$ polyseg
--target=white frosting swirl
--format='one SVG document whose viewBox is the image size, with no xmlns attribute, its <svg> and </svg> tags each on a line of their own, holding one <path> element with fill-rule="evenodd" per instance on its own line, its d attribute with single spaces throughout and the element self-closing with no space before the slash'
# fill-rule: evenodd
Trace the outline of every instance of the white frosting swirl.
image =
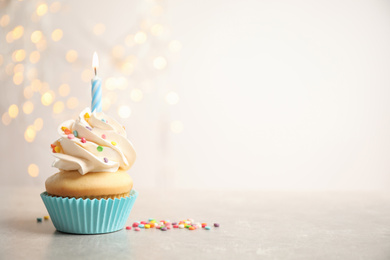
<svg viewBox="0 0 390 260">
<path fill-rule="evenodd" d="M 77 170 L 83 175 L 89 172 L 115 172 L 120 168 L 127 171 L 133 164 L 136 158 L 136 154 L 132 144 L 126 137 L 126 133 L 123 127 L 117 121 L 101 112 L 97 113 L 91 113 L 89 108 L 85 108 L 81 113 L 78 120 L 68 120 L 59 126 L 58 131 L 61 137 L 52 146 L 53 150 L 53 154 L 56 158 L 52 166 L 66 171 Z M 70 130 L 65 132 L 64 129 L 66 128 Z M 75 130 L 75 137 L 72 139 Z"/>
</svg>

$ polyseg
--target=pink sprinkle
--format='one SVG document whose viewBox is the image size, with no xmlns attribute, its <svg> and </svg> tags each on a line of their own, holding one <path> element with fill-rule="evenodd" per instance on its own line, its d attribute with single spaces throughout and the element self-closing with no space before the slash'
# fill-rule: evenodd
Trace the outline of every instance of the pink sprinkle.
<svg viewBox="0 0 390 260">
<path fill-rule="evenodd" d="M 133 223 L 133 227 L 138 227 L 139 223 L 135 222 Z"/>
<path fill-rule="evenodd" d="M 86 143 L 86 139 L 83 137 L 82 136 L 81 141 L 82 143 Z"/>
<path fill-rule="evenodd" d="M 127 230 L 131 230 L 131 227 L 129 226 L 126 227 Z"/>
<path fill-rule="evenodd" d="M 143 221 L 139 222 L 142 224 L 147 224 L 147 222 Z"/>
<path fill-rule="evenodd" d="M 102 136 L 103 139 L 106 139 L 106 135 L 104 133 Z"/>
<path fill-rule="evenodd" d="M 166 228 L 168 229 L 172 229 L 170 228 L 172 227 L 167 225 Z"/>
<path fill-rule="evenodd" d="M 173 225 L 173 228 L 179 228 L 179 225 Z"/>
<path fill-rule="evenodd" d="M 72 134 L 70 134 L 66 137 L 68 137 L 68 139 L 74 139 L 76 137 Z"/>
<path fill-rule="evenodd" d="M 139 231 L 142 230 L 138 227 L 137 226 L 134 230 L 137 231 Z"/>
</svg>

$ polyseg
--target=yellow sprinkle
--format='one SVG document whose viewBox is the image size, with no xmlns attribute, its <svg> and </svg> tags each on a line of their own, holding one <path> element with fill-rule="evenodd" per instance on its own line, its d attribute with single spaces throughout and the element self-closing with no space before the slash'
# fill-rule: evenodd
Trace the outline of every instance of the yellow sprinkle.
<svg viewBox="0 0 390 260">
<path fill-rule="evenodd" d="M 44 219 L 47 220 L 49 219 L 49 216 L 44 216 Z"/>
<path fill-rule="evenodd" d="M 110 143 L 115 146 L 117 145 L 117 143 L 113 141 Z"/>
<path fill-rule="evenodd" d="M 149 229 L 150 227 L 150 225 L 149 224 L 145 224 L 144 227 L 145 229 Z"/>
<path fill-rule="evenodd" d="M 61 130 L 64 131 L 69 128 L 63 126 L 62 128 L 61 126 Z"/>
<path fill-rule="evenodd" d="M 54 149 L 56 153 L 59 153 L 61 151 L 59 147 L 57 145 Z"/>
<path fill-rule="evenodd" d="M 89 113 L 85 113 L 84 116 L 85 119 L 89 119 L 90 117 Z"/>
<path fill-rule="evenodd" d="M 125 131 L 125 126 L 123 124 L 122 126 Z"/>
<path fill-rule="evenodd" d="M 149 222 L 151 223 L 156 223 L 156 220 L 152 220 L 152 221 Z"/>
</svg>

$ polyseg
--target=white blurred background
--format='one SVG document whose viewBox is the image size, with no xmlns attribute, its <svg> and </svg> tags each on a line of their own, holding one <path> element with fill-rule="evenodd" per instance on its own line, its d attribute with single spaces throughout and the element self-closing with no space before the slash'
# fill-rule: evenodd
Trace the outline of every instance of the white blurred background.
<svg viewBox="0 0 390 260">
<path fill-rule="evenodd" d="M 0 140 L 1 146 L 0 185 L 32 185 L 44 188 L 44 180 L 57 170 L 51 167 L 50 145 L 57 137 L 56 128 L 64 120 L 76 117 L 83 108 L 90 105 L 90 87 L 92 53 L 97 50 L 100 61 L 99 75 L 103 78 L 103 110 L 123 123 L 138 153 L 137 161 L 130 172 L 137 188 L 250 189 L 277 190 L 384 190 L 390 188 L 390 47 L 390 3 L 386 1 L 216 1 L 65 1 L 4 1 L 0 2 L 0 51 L 1 109 Z"/>
</svg>

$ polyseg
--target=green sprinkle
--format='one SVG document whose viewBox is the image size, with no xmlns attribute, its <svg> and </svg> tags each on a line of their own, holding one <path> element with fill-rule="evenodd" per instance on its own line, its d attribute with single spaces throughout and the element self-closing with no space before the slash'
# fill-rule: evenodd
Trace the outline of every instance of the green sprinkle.
<svg viewBox="0 0 390 260">
<path fill-rule="evenodd" d="M 97 149 L 100 153 L 101 152 L 103 151 L 103 147 L 102 146 L 98 146 Z"/>
</svg>

